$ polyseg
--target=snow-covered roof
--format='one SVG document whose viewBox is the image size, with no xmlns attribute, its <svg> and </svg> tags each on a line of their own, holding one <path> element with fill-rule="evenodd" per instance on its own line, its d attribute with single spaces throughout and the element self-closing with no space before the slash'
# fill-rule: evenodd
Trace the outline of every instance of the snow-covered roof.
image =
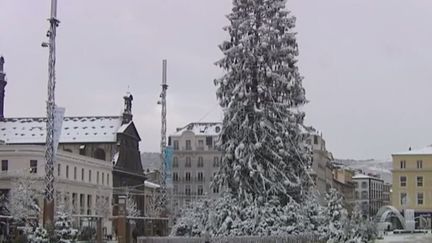
<svg viewBox="0 0 432 243">
<path fill-rule="evenodd" d="M 60 139 L 60 143 L 82 143 L 105 142 L 116 142 L 118 132 L 122 122 L 122 117 L 118 116 L 90 116 L 86 117 L 64 117 L 61 135 Z M 0 140 L 3 140 L 7 144 L 32 144 L 45 143 L 46 137 L 46 118 L 42 118 L 7 118 L 0 122 Z"/>
<path fill-rule="evenodd" d="M 380 178 L 376 177 L 363 174 L 358 174 L 354 176 L 353 175 L 352 179 L 370 179 L 379 180 L 383 180 Z"/>
<path fill-rule="evenodd" d="M 429 146 L 420 149 L 416 149 L 402 152 L 394 153 L 392 154 L 394 155 L 432 155 L 432 145 L 429 145 Z"/>
<path fill-rule="evenodd" d="M 144 182 L 145 187 L 150 188 L 154 188 L 152 189 L 158 188 L 161 186 L 158 184 L 147 181 Z"/>
<path fill-rule="evenodd" d="M 366 179 L 373 178 L 373 177 L 363 174 L 358 174 L 354 176 L 353 175 L 352 179 Z"/>
<path fill-rule="evenodd" d="M 175 136 L 179 136 L 183 134 L 184 132 L 189 131 L 193 132 L 195 135 L 212 136 L 216 136 L 220 134 L 222 127 L 222 123 L 216 122 L 206 122 L 200 123 L 202 122 L 199 122 L 195 123 L 191 123 L 182 128 L 178 128 L 176 132 L 177 133 L 171 134 Z"/>
</svg>

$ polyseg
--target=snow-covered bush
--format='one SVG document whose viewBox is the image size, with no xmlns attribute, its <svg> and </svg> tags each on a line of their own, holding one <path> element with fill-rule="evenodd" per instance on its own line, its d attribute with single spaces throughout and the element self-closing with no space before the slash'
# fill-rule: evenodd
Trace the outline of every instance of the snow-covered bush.
<svg viewBox="0 0 432 243">
<path fill-rule="evenodd" d="M 47 230 L 41 227 L 36 227 L 34 231 L 32 233 L 28 233 L 27 235 L 27 239 L 29 243 L 48 243 L 49 241 L 49 236 Z"/>
<path fill-rule="evenodd" d="M 327 204 L 324 210 L 323 214 L 324 218 L 324 224 L 322 230 L 323 234 L 323 238 L 327 240 L 328 243 L 336 243 L 345 242 L 347 236 L 348 224 L 347 210 L 343 206 L 343 196 L 335 189 L 332 187 L 326 195 L 325 198 Z"/>
<path fill-rule="evenodd" d="M 41 196 L 41 189 L 36 187 L 34 181 L 30 178 L 25 177 L 13 181 L 6 206 L 10 214 L 18 223 L 23 224 L 27 224 L 35 226 L 37 220 L 36 220 L 41 210 L 37 202 L 37 198 Z"/>
<path fill-rule="evenodd" d="M 63 243 L 67 243 L 72 242 L 76 239 L 78 231 L 72 227 L 71 219 L 70 215 L 63 211 L 57 211 L 57 213 L 54 226 L 55 230 L 54 230 L 59 242 Z"/>
</svg>

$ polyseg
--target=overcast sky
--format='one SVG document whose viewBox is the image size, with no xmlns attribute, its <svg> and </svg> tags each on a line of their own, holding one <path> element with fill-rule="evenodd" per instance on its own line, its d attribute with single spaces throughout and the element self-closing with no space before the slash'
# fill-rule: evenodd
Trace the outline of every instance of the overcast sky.
<svg viewBox="0 0 432 243">
<path fill-rule="evenodd" d="M 287 6 L 297 18 L 298 43 L 300 48 L 299 65 L 310 104 L 305 107 L 307 113 L 306 122 L 323 132 L 328 148 L 337 158 L 376 159 L 389 158 L 391 153 L 432 144 L 432 95 L 432 27 L 432 2 L 428 0 L 288 0 Z M 225 16 L 231 9 L 231 0 L 74 0 L 67 1 L 59 0 L 58 18 L 62 21 L 58 29 L 57 48 L 57 78 L 56 97 L 58 105 L 66 107 L 66 115 L 119 115 L 123 107 L 122 97 L 129 88 L 134 97 L 133 110 L 135 122 L 142 138 L 141 151 L 158 151 L 160 138 L 160 106 L 156 105 L 160 92 L 162 58 L 168 59 L 168 134 L 192 121 L 220 121 L 223 115 L 216 101 L 213 80 L 223 72 L 213 64 L 222 57 L 217 45 L 227 38 L 222 28 L 228 23 Z M 0 52 L 6 59 L 5 69 L 7 76 L 5 115 L 9 117 L 22 116 L 45 116 L 48 50 L 40 47 L 48 28 L 49 0 L 0 0 Z"/>
</svg>

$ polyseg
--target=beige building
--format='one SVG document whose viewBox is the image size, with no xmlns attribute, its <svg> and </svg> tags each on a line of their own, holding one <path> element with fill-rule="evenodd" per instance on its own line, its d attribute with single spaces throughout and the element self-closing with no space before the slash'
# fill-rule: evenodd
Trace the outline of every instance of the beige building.
<svg viewBox="0 0 432 243">
<path fill-rule="evenodd" d="M 333 187 L 337 189 L 343 195 L 344 199 L 345 207 L 348 211 L 350 214 L 352 211 L 353 207 L 355 203 L 354 193 L 355 189 L 355 184 L 353 181 L 354 171 L 346 166 L 334 164 L 332 165 L 333 169 Z"/>
<path fill-rule="evenodd" d="M 416 227 L 431 228 L 432 202 L 432 146 L 429 146 L 422 149 L 411 150 L 392 154 L 393 162 L 393 177 L 392 194 L 391 194 L 393 206 L 402 212 L 406 209 L 413 209 L 416 222 Z"/>
<path fill-rule="evenodd" d="M 209 187 L 215 174 L 218 171 L 222 153 L 216 149 L 216 145 L 219 134 L 221 130 L 221 123 L 191 123 L 186 126 L 178 129 L 175 133 L 170 135 L 169 140 L 169 145 L 173 147 L 174 151 L 173 156 L 172 172 L 173 182 L 173 198 L 172 205 L 174 213 L 177 214 L 181 208 L 187 205 L 193 200 L 204 197 L 210 198 L 219 196 L 219 189 Z"/>
<path fill-rule="evenodd" d="M 323 202 L 325 194 L 329 189 L 333 187 L 333 169 L 331 165 L 333 158 L 332 154 L 326 149 L 326 143 L 321 134 L 317 132 L 313 132 L 311 133 L 307 133 L 306 143 L 309 147 L 312 153 L 312 172 L 311 174 L 314 178 L 317 189 L 320 193 L 322 201 Z"/>
</svg>

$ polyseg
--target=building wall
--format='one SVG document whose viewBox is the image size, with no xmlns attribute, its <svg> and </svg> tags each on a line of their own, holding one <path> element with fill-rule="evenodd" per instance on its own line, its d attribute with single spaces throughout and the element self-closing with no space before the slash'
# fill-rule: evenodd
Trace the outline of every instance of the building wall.
<svg viewBox="0 0 432 243">
<path fill-rule="evenodd" d="M 56 198 L 60 195 L 66 199 L 65 201 L 67 205 L 71 210 L 76 224 L 79 224 L 78 217 L 88 215 L 95 215 L 97 206 L 96 199 L 102 197 L 111 202 L 112 194 L 112 167 L 109 163 L 76 154 L 60 151 L 58 151 L 54 173 L 56 181 L 55 187 L 56 191 Z M 37 145 L 0 145 L 0 161 L 7 161 L 7 171 L 5 167 L 1 168 L 0 185 L 0 190 L 8 190 L 10 189 L 14 179 L 25 178 L 29 178 L 34 179 L 37 188 L 44 189 L 45 163 L 45 147 Z M 111 223 L 106 219 L 104 226 L 108 235 L 111 233 Z M 36 170 L 30 168 L 30 160 L 37 161 L 37 165 Z M 38 202 L 40 207 L 43 208 L 43 199 L 42 196 Z M 66 172 L 66 168 L 69 168 L 69 176 Z M 82 180 L 82 170 L 84 170 L 84 177 Z M 111 203 L 108 209 L 111 213 Z M 84 200 L 80 204 L 80 197 Z M 90 170 L 92 176 L 89 178 Z M 96 179 L 99 173 L 99 180 Z M 75 177 L 75 167 L 77 172 Z M 60 173 L 58 170 L 60 164 Z M 39 219 L 42 220 L 42 214 Z"/>
<path fill-rule="evenodd" d="M 306 140 L 307 145 L 309 145 L 312 153 L 312 168 L 316 175 L 315 180 L 316 185 L 318 190 L 321 194 L 321 202 L 324 203 L 324 197 L 326 193 L 332 187 L 334 187 L 333 182 L 333 174 L 332 170 L 329 166 L 330 161 L 332 161 L 332 155 L 326 149 L 325 144 L 325 140 L 320 135 L 316 134 L 309 134 Z"/>
<path fill-rule="evenodd" d="M 117 151 L 117 145 L 114 143 L 96 143 L 92 144 L 86 143 L 69 143 L 67 144 L 59 144 L 59 146 L 58 150 L 60 150 L 66 152 L 70 152 L 75 154 L 79 154 L 85 156 L 95 158 L 102 160 L 101 156 L 99 155 L 104 154 L 105 159 L 102 159 L 112 164 L 112 160 L 114 155 Z"/>
<path fill-rule="evenodd" d="M 174 212 L 178 213 L 179 209 L 185 206 L 193 200 L 204 197 L 213 198 L 219 196 L 219 192 L 210 188 L 211 182 L 215 174 L 219 169 L 222 153 L 214 148 L 217 140 L 217 136 L 206 136 L 196 135 L 190 131 L 186 131 L 180 135 L 171 135 L 170 140 L 171 144 L 174 148 L 173 159 L 173 196 L 174 194 L 173 204 Z M 190 148 L 186 144 L 189 139 L 190 143 Z M 202 166 L 200 166 L 198 162 L 202 160 Z M 202 172 L 202 178 L 198 176 Z M 210 140 L 212 144 L 207 144 Z M 173 145 L 178 143 L 178 147 Z M 190 174 L 190 179 L 186 176 Z M 202 192 L 198 189 L 202 187 Z"/>
<path fill-rule="evenodd" d="M 382 179 L 367 176 L 369 177 L 361 178 L 352 177 L 355 184 L 355 197 L 356 203 L 360 204 L 362 210 L 364 215 L 374 216 L 378 211 L 384 204 L 383 195 L 383 185 L 384 183 Z"/>
<path fill-rule="evenodd" d="M 432 186 L 432 155 L 393 155 L 393 174 L 392 197 L 392 205 L 399 210 L 408 209 L 413 209 L 417 212 L 432 212 L 432 194 L 431 190 Z M 405 205 L 401 204 L 401 193 L 406 193 L 407 197 Z M 423 204 L 421 205 L 417 200 L 418 193 L 423 193 Z M 417 177 L 423 177 L 423 186 L 417 186 Z M 406 177 L 406 186 L 401 186 L 401 177 Z M 422 168 L 417 168 L 417 161 L 422 161 Z M 405 161 L 405 168 L 401 168 L 401 161 Z"/>
</svg>

